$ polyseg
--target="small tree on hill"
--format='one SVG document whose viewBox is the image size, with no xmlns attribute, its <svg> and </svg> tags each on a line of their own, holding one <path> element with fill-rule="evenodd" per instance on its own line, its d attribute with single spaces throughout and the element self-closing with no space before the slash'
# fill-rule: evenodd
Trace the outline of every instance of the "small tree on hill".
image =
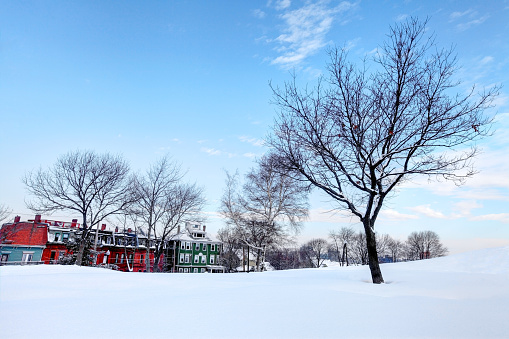
<svg viewBox="0 0 509 339">
<path fill-rule="evenodd" d="M 329 78 L 320 80 L 313 91 L 299 90 L 295 80 L 286 84 L 282 89 L 273 87 L 274 101 L 281 111 L 269 143 L 282 158 L 288 171 L 297 173 L 337 202 L 339 209 L 346 209 L 363 224 L 369 264 L 373 283 L 382 283 L 383 279 L 378 260 L 374 227 L 384 202 L 398 185 L 414 175 L 438 176 L 459 183 L 474 174 L 471 162 L 478 152 L 473 142 L 489 134 L 491 119 L 483 114 L 497 94 L 497 86 L 477 94 L 474 87 L 466 95 L 453 92 L 459 83 L 453 78 L 458 68 L 452 50 L 437 47 L 433 36 L 428 36 L 425 23 L 413 18 L 391 28 L 388 37 L 368 67 L 367 63 L 359 67 L 349 62 L 345 51 L 337 49 L 330 51 Z"/>
</svg>

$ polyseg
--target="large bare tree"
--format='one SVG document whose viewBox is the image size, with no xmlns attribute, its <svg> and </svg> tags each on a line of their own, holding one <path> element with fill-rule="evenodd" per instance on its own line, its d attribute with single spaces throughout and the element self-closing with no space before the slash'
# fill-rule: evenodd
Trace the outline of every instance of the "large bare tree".
<svg viewBox="0 0 509 339">
<path fill-rule="evenodd" d="M 281 88 L 272 86 L 275 104 L 281 110 L 268 143 L 285 159 L 289 169 L 305 177 L 310 183 L 324 192 L 336 202 L 339 209 L 346 209 L 363 223 L 370 267 L 373 283 L 382 283 L 383 279 L 378 262 L 374 226 L 385 200 L 405 179 L 415 175 L 437 176 L 459 183 L 473 175 L 472 159 L 479 153 L 473 142 L 490 134 L 491 119 L 484 114 L 498 92 L 498 87 L 479 91 L 473 88 L 465 93 L 464 89 L 453 90 L 460 84 L 455 78 L 457 63 L 452 50 L 439 48 L 426 28 L 427 22 L 412 18 L 391 28 L 387 40 L 373 59 L 366 60 L 360 65 L 349 62 L 345 51 L 337 48 L 330 51 L 329 76 L 321 79 L 313 90 L 299 90 L 295 79 Z"/>
<path fill-rule="evenodd" d="M 26 203 L 28 208 L 39 213 L 49 213 L 61 210 L 76 212 L 82 216 L 82 231 L 78 241 L 78 250 L 76 264 L 81 265 L 83 261 L 83 252 L 92 227 L 108 217 L 125 209 L 132 203 L 134 199 L 129 181 L 129 165 L 122 157 L 108 154 L 97 154 L 92 151 L 72 151 L 58 158 L 54 166 L 46 170 L 40 169 L 35 172 L 29 172 L 22 179 L 28 191 L 35 199 Z"/>
<path fill-rule="evenodd" d="M 221 214 L 225 217 L 227 224 L 234 228 L 239 241 L 246 245 L 256 253 L 256 265 L 258 271 L 263 262 L 267 247 L 283 244 L 289 235 L 297 233 L 308 213 L 308 203 L 307 199 L 309 190 L 308 184 L 288 176 L 285 169 L 281 167 L 281 158 L 274 154 L 267 154 L 257 161 L 257 165 L 245 176 L 245 184 L 239 190 L 237 175 L 227 175 L 226 187 L 221 204 Z"/>
</svg>

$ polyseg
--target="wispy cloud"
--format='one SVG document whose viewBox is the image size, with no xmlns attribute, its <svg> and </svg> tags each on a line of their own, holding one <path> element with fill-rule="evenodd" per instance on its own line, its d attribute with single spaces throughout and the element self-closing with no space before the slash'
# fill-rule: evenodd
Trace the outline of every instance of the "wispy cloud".
<svg viewBox="0 0 509 339">
<path fill-rule="evenodd" d="M 472 217 L 471 220 L 480 221 L 484 221 L 488 220 L 495 221 L 500 221 L 505 223 L 509 223 L 509 213 L 500 213 L 496 214 L 489 214 Z"/>
<path fill-rule="evenodd" d="M 453 21 L 458 19 L 466 15 L 470 15 L 478 13 L 472 10 L 473 9 L 468 9 L 468 10 L 461 12 L 457 11 L 450 14 L 450 21 Z"/>
<path fill-rule="evenodd" d="M 263 140 L 246 136 L 240 136 L 239 139 L 241 142 L 245 142 L 250 144 L 254 146 L 260 147 L 264 146 L 265 142 Z"/>
<path fill-rule="evenodd" d="M 400 221 L 413 219 L 417 219 L 420 218 L 416 215 L 406 214 L 404 214 L 392 209 L 385 209 L 387 210 L 382 210 L 380 213 L 382 217 L 392 220 L 396 220 Z"/>
<path fill-rule="evenodd" d="M 494 58 L 491 56 L 487 56 L 483 58 L 480 62 L 481 65 L 485 65 L 489 63 L 493 62 Z"/>
<path fill-rule="evenodd" d="M 418 213 L 428 217 L 442 219 L 446 219 L 450 218 L 448 217 L 441 212 L 435 210 L 431 208 L 429 204 L 425 205 L 422 205 L 409 208 L 411 210 Z"/>
<path fill-rule="evenodd" d="M 403 21 L 408 18 L 408 14 L 402 14 L 398 15 L 395 19 L 397 21 Z"/>
<path fill-rule="evenodd" d="M 261 19 L 265 18 L 266 14 L 265 12 L 259 9 L 256 9 L 252 11 L 253 16 L 259 19 Z"/>
<path fill-rule="evenodd" d="M 473 26 L 479 25 L 486 21 L 489 17 L 489 15 L 480 16 L 478 12 L 471 9 L 469 9 L 462 12 L 458 11 L 451 13 L 449 17 L 449 22 L 452 22 L 464 20 L 463 22 L 459 22 L 456 26 L 457 30 L 463 31 L 468 29 Z"/>
<path fill-rule="evenodd" d="M 221 155 L 222 153 L 221 151 L 213 148 L 208 148 L 205 147 L 201 148 L 201 151 L 213 156 L 217 155 Z"/>
<path fill-rule="evenodd" d="M 256 154 L 252 153 L 244 153 L 243 156 L 248 158 L 252 158 L 256 157 Z"/>
<path fill-rule="evenodd" d="M 345 1 L 331 8 L 328 0 L 322 0 L 317 2 L 308 2 L 302 7 L 292 10 L 288 10 L 279 17 L 286 23 L 282 33 L 275 40 L 279 45 L 276 51 L 281 54 L 272 60 L 272 64 L 278 65 L 284 68 L 289 68 L 300 64 L 308 57 L 314 54 L 326 45 L 326 35 L 330 30 L 337 15 L 350 9 L 356 5 Z"/>
<path fill-rule="evenodd" d="M 275 2 L 275 6 L 276 10 L 282 10 L 287 8 L 290 7 L 291 3 L 291 1 L 289 0 L 279 0 Z"/>
</svg>

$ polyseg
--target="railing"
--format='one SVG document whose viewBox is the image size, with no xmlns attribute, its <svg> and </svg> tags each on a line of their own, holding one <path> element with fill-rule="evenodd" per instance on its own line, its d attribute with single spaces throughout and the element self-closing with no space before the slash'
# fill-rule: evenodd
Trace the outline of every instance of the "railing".
<svg viewBox="0 0 509 339">
<path fill-rule="evenodd" d="M 42 261 L 8 261 L 6 262 L 2 261 L 1 263 L 0 261 L 0 266 L 20 265 L 37 265 L 44 264 L 44 262 Z"/>
</svg>

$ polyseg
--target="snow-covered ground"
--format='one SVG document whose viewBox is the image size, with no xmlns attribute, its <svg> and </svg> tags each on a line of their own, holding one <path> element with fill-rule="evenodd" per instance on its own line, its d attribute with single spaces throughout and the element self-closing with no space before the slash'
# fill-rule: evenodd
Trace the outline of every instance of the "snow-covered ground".
<svg viewBox="0 0 509 339">
<path fill-rule="evenodd" d="M 257 273 L 217 274 L 164 274 L 122 273 L 102 269 L 61 266 L 0 267 L 0 338 L 302 338 L 346 338 L 350 337 L 371 338 L 509 338 L 509 246 L 478 251 L 425 261 L 381 265 L 386 284 L 374 285 L 370 283 L 369 269 L 365 266 L 347 267 L 334 266 L 325 268 Z"/>
</svg>

